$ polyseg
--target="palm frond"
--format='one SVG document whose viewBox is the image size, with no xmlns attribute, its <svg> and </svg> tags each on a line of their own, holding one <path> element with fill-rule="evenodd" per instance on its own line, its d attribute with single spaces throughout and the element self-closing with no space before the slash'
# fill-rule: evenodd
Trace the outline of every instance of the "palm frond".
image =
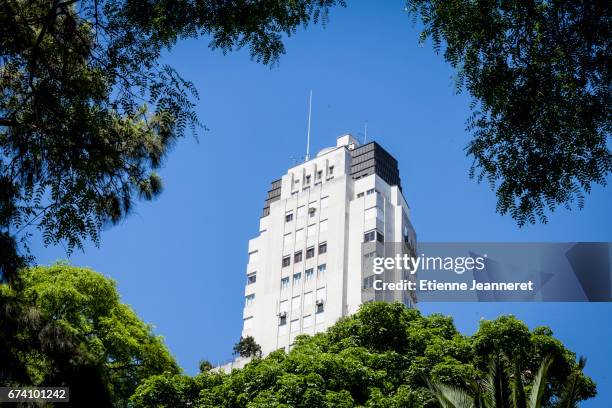
<svg viewBox="0 0 612 408">
<path fill-rule="evenodd" d="M 489 365 L 489 374 L 488 379 L 485 383 L 485 386 L 492 397 L 492 405 L 497 408 L 510 408 L 510 398 L 509 379 L 505 364 L 504 363 L 508 360 L 504 357 L 500 355 L 492 359 Z"/>
<path fill-rule="evenodd" d="M 527 401 L 520 368 L 518 361 L 513 364 L 513 370 L 514 380 L 512 386 L 512 401 L 515 408 L 527 408 Z"/>
<path fill-rule="evenodd" d="M 474 408 L 474 399 L 464 390 L 458 387 L 437 383 L 428 383 L 429 389 L 434 395 L 442 408 Z"/>
<path fill-rule="evenodd" d="M 540 408 L 542 403 L 542 398 L 547 385 L 546 377 L 548 369 L 552 362 L 552 356 L 547 356 L 543 361 L 540 366 L 536 375 L 533 380 L 532 387 L 529 399 L 529 408 Z"/>
<path fill-rule="evenodd" d="M 565 384 L 558 404 L 558 408 L 572 408 L 576 407 L 577 400 L 578 396 L 578 382 L 581 374 L 586 364 L 586 357 L 581 356 L 577 365 L 569 376 Z"/>
</svg>

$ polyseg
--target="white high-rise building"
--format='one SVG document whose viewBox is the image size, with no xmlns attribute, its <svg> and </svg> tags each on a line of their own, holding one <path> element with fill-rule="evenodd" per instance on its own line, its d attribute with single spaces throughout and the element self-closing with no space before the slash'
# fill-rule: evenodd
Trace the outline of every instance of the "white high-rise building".
<svg viewBox="0 0 612 408">
<path fill-rule="evenodd" d="M 289 349 L 297 335 L 323 331 L 342 317 L 356 312 L 361 304 L 373 300 L 398 301 L 410 306 L 413 300 L 408 292 L 378 292 L 372 288 L 374 276 L 362 265 L 374 256 L 390 256 L 387 243 L 399 243 L 404 252 L 414 253 L 416 237 L 409 219 L 409 208 L 402 194 L 397 161 L 376 142 L 360 145 L 352 135 L 344 135 L 337 139 L 336 146 L 323 149 L 312 159 L 289 169 L 281 179 L 272 182 L 260 222 L 259 235 L 248 244 L 249 257 L 246 280 L 242 336 L 252 336 L 261 347 L 264 355 L 280 348 Z M 385 280 L 397 281 L 402 277 L 386 276 Z"/>
</svg>

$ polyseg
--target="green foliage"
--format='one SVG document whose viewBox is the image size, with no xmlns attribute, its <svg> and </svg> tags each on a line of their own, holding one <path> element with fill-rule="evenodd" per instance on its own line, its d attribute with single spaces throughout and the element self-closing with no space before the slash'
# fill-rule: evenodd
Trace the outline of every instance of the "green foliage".
<svg viewBox="0 0 612 408">
<path fill-rule="evenodd" d="M 133 394 L 138 384 L 147 377 L 163 373 L 170 375 L 179 373 L 179 368 L 160 338 L 154 335 L 150 326 L 142 322 L 130 307 L 121 303 L 113 281 L 89 269 L 74 267 L 62 263 L 47 267 L 34 267 L 22 272 L 23 288 L 17 291 L 6 286 L 1 288 L 3 297 L 17 296 L 24 305 L 30 305 L 21 312 L 35 313 L 43 323 L 39 334 L 30 329 L 31 325 L 21 325 L 15 329 L 17 341 L 9 341 L 12 352 L 18 355 L 26 376 L 16 382 L 25 385 L 47 385 L 72 384 L 64 369 L 57 362 L 57 353 L 62 349 L 68 361 L 61 362 L 70 366 L 86 366 L 95 368 L 100 386 L 106 388 L 109 397 L 116 406 L 126 406 L 128 398 Z M 49 347 L 46 343 L 57 341 L 61 347 Z"/>
<path fill-rule="evenodd" d="M 234 345 L 233 349 L 233 353 L 246 358 L 251 357 L 261 357 L 261 347 L 257 344 L 252 336 L 243 337 L 241 336 L 239 341 Z"/>
<path fill-rule="evenodd" d="M 457 71 L 457 90 L 466 89 L 473 98 L 473 114 L 466 123 L 474 138 L 467 147 L 467 152 L 474 160 L 470 175 L 479 181 L 486 180 L 498 195 L 497 211 L 502 214 L 509 213 L 519 225 L 547 221 L 546 210 L 554 210 L 557 205 L 569 207 L 577 200 L 579 209 L 583 206 L 584 194 L 589 192 L 593 183 L 605 185 L 607 176 L 612 170 L 612 156 L 606 144 L 611 131 L 610 106 L 612 76 L 610 39 L 611 23 L 610 3 L 606 1 L 525 1 L 407 0 L 407 11 L 423 23 L 421 42 L 431 37 L 436 53 L 444 46 L 444 57 Z"/>
<path fill-rule="evenodd" d="M 545 406 L 545 391 L 548 386 L 547 377 L 552 361 L 551 356 L 545 357 L 531 383 L 529 394 L 525 392 L 524 375 L 516 361 L 510 368 L 509 360 L 504 356 L 497 355 L 493 357 L 487 378 L 472 387 L 470 391 L 461 388 L 439 383 L 429 383 L 429 388 L 442 408 L 541 408 Z M 575 391 L 576 380 L 582 373 L 585 363 L 585 359 L 581 357 L 567 383 L 561 399 L 553 403 L 553 407 L 560 408 L 568 406 L 575 407 L 578 400 L 578 396 Z"/>
<path fill-rule="evenodd" d="M 575 355 L 554 338 L 549 329 L 539 328 L 530 331 L 525 324 L 511 316 L 489 321 L 482 321 L 479 330 L 472 336 L 461 335 L 455 328 L 451 318 L 439 315 L 423 316 L 415 309 L 407 309 L 403 305 L 373 302 L 362 306 L 359 312 L 338 322 L 326 332 L 311 336 L 299 336 L 290 352 L 276 351 L 261 359 L 255 359 L 240 370 L 233 370 L 231 375 L 210 371 L 195 376 L 200 386 L 197 399 L 189 398 L 192 407 L 385 407 L 432 407 L 434 403 L 426 379 L 458 389 L 471 387 L 487 378 L 490 358 L 501 354 L 514 355 L 521 360 L 526 386 L 531 387 L 543 353 L 556 356 L 548 371 L 548 386 L 542 394 L 543 406 L 548 407 L 562 395 L 562 384 L 572 375 L 577 401 L 595 396 L 595 384 L 580 371 L 576 371 Z M 178 383 L 163 388 L 179 387 L 188 377 L 162 376 L 166 379 L 146 379 L 135 392 L 140 401 L 148 401 L 135 407 L 156 406 L 155 394 L 166 391 L 157 390 L 153 382 Z M 163 401 L 178 401 L 185 398 L 178 392 L 166 397 Z"/>
<path fill-rule="evenodd" d="M 205 360 L 201 360 L 199 364 L 199 371 L 202 373 L 206 372 L 214 368 L 214 366 L 209 361 Z"/>
<path fill-rule="evenodd" d="M 328 8 L 343 0 L 239 1 L 135 0 L 27 0 L 3 0 L 0 4 L 0 243 L 0 254 L 12 255 L 0 258 L 0 271 L 6 279 L 13 279 L 19 266 L 11 262 L 19 240 L 26 240 L 31 226 L 40 229 L 45 244 L 65 243 L 68 252 L 82 247 L 84 240 L 90 239 L 98 245 L 103 225 L 117 223 L 130 213 L 136 196 L 149 201 L 162 191 L 162 182 L 156 171 L 176 141 L 201 126 L 195 112 L 196 89 L 173 68 L 159 63 L 161 53 L 183 38 L 208 37 L 212 48 L 226 52 L 247 47 L 253 59 L 268 64 L 274 64 L 285 51 L 282 39 L 311 22 L 326 21 Z"/>
<path fill-rule="evenodd" d="M 165 374 L 167 375 L 156 375 L 147 379 L 143 386 L 139 387 L 135 394 L 131 398 L 131 403 L 134 407 L 159 408 L 164 408 L 185 407 L 197 398 L 199 388 L 196 379 L 182 375 Z"/>
</svg>

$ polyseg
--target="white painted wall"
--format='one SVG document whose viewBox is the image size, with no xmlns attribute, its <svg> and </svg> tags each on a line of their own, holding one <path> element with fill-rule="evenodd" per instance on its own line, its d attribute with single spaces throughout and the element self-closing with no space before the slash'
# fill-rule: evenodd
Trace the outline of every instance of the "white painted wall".
<svg viewBox="0 0 612 408">
<path fill-rule="evenodd" d="M 374 174 L 354 181 L 350 176 L 351 158 L 349 150 L 358 145 L 358 141 L 348 134 L 338 138 L 337 147 L 324 149 L 315 158 L 292 168 L 282 177 L 281 198 L 270 205 L 270 214 L 261 219 L 259 235 L 248 242 L 249 259 L 246 274 L 256 273 L 256 282 L 245 286 L 245 296 L 255 295 L 253 301 L 244 308 L 243 336 L 253 336 L 265 355 L 279 348 L 288 348 L 299 334 L 313 334 L 326 329 L 342 317 L 356 312 L 362 301 L 362 245 L 364 232 L 376 228 L 385 233 L 385 240 L 400 242 L 402 238 L 403 219 L 409 220 L 409 209 L 398 187 L 390 185 Z M 327 242 L 327 253 L 319 254 L 319 244 Z M 290 255 L 290 265 L 282 268 L 282 258 Z M 288 287 L 281 290 L 281 281 L 284 277 L 289 279 Z M 280 325 L 280 312 L 286 312 L 286 324 Z M 318 277 L 318 267 L 326 265 L 325 275 Z M 307 259 L 307 249 L 315 248 L 314 257 Z M 302 261 L 295 262 L 295 253 L 302 250 Z M 317 301 L 323 301 L 323 312 L 317 313 Z M 313 268 L 313 276 L 308 281 L 304 273 Z M 293 219 L 287 222 L 285 217 L 292 213 Z M 365 194 L 370 189 L 376 190 L 371 194 Z M 296 274 L 301 274 L 298 282 Z M 363 191 L 363 197 L 357 197 Z M 322 222 L 325 230 L 321 230 Z"/>
</svg>

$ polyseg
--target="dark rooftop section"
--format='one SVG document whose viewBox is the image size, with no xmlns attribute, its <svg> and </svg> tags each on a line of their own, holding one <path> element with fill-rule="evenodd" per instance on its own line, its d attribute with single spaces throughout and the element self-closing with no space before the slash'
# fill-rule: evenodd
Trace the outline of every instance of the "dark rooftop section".
<svg viewBox="0 0 612 408">
<path fill-rule="evenodd" d="M 391 186 L 397 185 L 401 191 L 401 182 L 397 160 L 376 142 L 371 142 L 358 147 L 350 151 L 352 157 L 351 172 L 350 174 L 354 180 L 373 174 L 377 175 Z"/>
<path fill-rule="evenodd" d="M 350 151 L 351 157 L 351 163 L 350 176 L 355 180 L 374 174 L 380 177 L 391 186 L 398 186 L 401 192 L 401 182 L 397 160 L 376 142 L 371 142 L 358 147 Z M 272 182 L 264 205 L 262 218 L 270 215 L 270 203 L 280 200 L 281 192 L 281 178 Z"/>
<path fill-rule="evenodd" d="M 262 218 L 268 216 L 270 212 L 270 205 L 271 203 L 279 200 L 281 195 L 281 179 L 277 179 L 271 183 L 271 188 L 268 192 L 267 198 L 264 205 L 263 211 Z"/>
</svg>

